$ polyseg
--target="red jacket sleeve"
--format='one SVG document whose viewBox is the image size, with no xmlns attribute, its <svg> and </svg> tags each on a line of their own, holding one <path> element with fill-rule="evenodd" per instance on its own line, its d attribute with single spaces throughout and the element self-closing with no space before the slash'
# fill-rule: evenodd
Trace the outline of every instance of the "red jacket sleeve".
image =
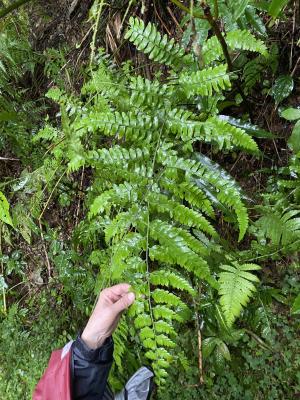
<svg viewBox="0 0 300 400">
<path fill-rule="evenodd" d="M 71 377 L 70 368 L 71 350 L 72 342 L 69 342 L 63 349 L 54 351 L 51 356 L 48 366 L 37 386 L 34 392 L 33 396 L 33 400 L 71 400 Z"/>
</svg>

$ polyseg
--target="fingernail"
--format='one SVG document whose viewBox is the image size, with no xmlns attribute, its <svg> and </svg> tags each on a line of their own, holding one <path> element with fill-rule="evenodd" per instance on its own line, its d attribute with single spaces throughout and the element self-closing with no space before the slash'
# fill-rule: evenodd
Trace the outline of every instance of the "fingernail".
<svg viewBox="0 0 300 400">
<path fill-rule="evenodd" d="M 131 293 L 128 293 L 128 300 L 130 303 L 131 304 L 134 302 L 135 298 L 135 294 L 133 292 L 129 292 Z"/>
</svg>

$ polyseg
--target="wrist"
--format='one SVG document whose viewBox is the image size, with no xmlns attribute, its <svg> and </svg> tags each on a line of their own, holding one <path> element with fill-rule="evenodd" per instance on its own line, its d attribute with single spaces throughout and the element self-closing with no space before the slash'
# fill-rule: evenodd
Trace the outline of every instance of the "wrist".
<svg viewBox="0 0 300 400">
<path fill-rule="evenodd" d="M 82 340 L 90 349 L 95 350 L 101 347 L 104 343 L 106 339 L 105 337 L 98 337 L 96 338 L 88 333 L 85 329 L 81 335 L 81 338 Z"/>
</svg>

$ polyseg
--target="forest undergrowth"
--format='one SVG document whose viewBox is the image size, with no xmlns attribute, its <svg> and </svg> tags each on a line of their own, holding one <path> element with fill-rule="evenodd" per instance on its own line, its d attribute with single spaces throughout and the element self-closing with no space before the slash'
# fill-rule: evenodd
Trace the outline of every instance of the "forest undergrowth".
<svg viewBox="0 0 300 400">
<path fill-rule="evenodd" d="M 52 351 L 76 336 L 89 317 L 99 290 L 114 283 L 129 281 L 136 295 L 136 302 L 124 316 L 114 336 L 115 349 L 110 384 L 118 391 L 131 374 L 142 365 L 151 365 L 156 375 L 155 399 L 297 399 L 300 395 L 299 317 L 300 313 L 300 94 L 299 87 L 300 53 L 299 3 L 285 0 L 253 1 L 127 1 L 47 2 L 35 1 L 22 2 L 0 1 L 0 391 L 0 399 L 29 399 Z"/>
</svg>

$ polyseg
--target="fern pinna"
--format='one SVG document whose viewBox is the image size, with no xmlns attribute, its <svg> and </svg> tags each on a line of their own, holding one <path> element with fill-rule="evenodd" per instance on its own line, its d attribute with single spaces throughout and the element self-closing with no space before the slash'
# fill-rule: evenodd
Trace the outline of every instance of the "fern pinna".
<svg viewBox="0 0 300 400">
<path fill-rule="evenodd" d="M 163 383 L 167 375 L 167 369 L 175 357 L 177 325 L 185 321 L 190 315 L 188 306 L 195 295 L 194 283 L 200 281 L 214 290 L 221 288 L 226 319 L 231 323 L 241 308 L 231 307 L 224 289 L 226 282 L 223 278 L 217 279 L 217 268 L 209 262 L 210 253 L 216 248 L 220 248 L 215 213 L 220 211 L 237 226 L 239 233 L 238 240 L 242 240 L 248 227 L 248 217 L 241 190 L 230 175 L 204 155 L 194 151 L 194 142 L 206 142 L 218 149 L 230 150 L 235 148 L 253 153 L 258 153 L 257 144 L 245 131 L 218 117 L 217 104 L 224 91 L 231 89 L 231 80 L 225 64 L 212 65 L 199 71 L 198 61 L 173 41 L 161 36 L 152 24 L 145 26 L 141 20 L 131 18 L 127 38 L 156 62 L 162 62 L 170 67 L 168 78 L 148 80 L 131 72 L 127 64 L 120 74 L 103 60 L 92 72 L 92 77 L 82 88 L 82 101 L 66 100 L 65 95 L 55 88 L 48 95 L 61 104 L 64 121 L 69 121 L 55 148 L 57 157 L 67 158 L 69 171 L 73 172 L 83 166 L 93 168 L 94 176 L 86 202 L 89 208 L 88 220 L 84 222 L 82 230 L 93 238 L 94 247 L 93 260 L 97 253 L 101 282 L 126 281 L 131 283 L 138 299 L 128 312 L 139 335 L 139 341 L 145 350 L 145 357 L 151 361 L 158 382 Z M 239 294 L 239 304 L 243 306 L 250 294 L 246 283 L 246 290 Z M 240 284 L 245 272 L 238 274 Z M 118 337 L 117 342 L 123 341 L 123 337 Z"/>
</svg>

